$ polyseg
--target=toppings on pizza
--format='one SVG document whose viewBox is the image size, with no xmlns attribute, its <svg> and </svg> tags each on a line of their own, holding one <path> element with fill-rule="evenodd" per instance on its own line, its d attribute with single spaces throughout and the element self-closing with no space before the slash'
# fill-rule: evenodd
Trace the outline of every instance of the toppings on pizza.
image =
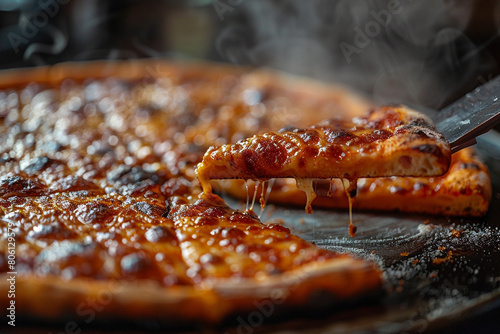
<svg viewBox="0 0 500 334">
<path fill-rule="evenodd" d="M 447 170 L 450 148 L 425 117 L 404 108 L 381 108 L 351 121 L 332 121 L 310 126 L 332 115 L 359 116 L 368 104 L 343 90 L 301 80 L 283 79 L 268 73 L 249 73 L 220 66 L 145 63 L 161 75 L 157 78 L 146 77 L 144 63 L 95 63 L 2 73 L 0 80 L 0 224 L 3 231 L 16 231 L 16 311 L 21 316 L 31 316 L 48 321 L 77 316 L 80 306 L 97 297 L 109 298 L 96 316 L 102 319 L 150 319 L 184 323 L 219 322 L 233 313 L 252 312 L 259 302 L 273 300 L 279 292 L 279 305 L 304 308 L 314 303 L 314 296 L 332 295 L 329 300 L 341 302 L 361 298 L 381 289 L 382 273 L 372 262 L 321 248 L 298 237 L 282 224 L 264 223 L 250 210 L 243 212 L 231 209 L 217 195 L 208 194 L 210 178 L 246 178 L 258 180 L 256 188 L 237 188 L 233 193 L 253 194 L 252 209 L 259 194 L 261 207 L 267 200 L 289 204 L 322 203 L 347 207 L 346 194 L 358 200 L 349 202 L 356 208 L 376 204 L 383 209 L 403 202 L 402 211 L 411 207 L 417 197 L 428 198 L 427 208 L 460 214 L 483 211 L 491 192 L 487 171 L 476 158 L 459 156 L 444 177 L 355 179 L 364 176 L 399 175 L 437 175 Z M 0 274 L 8 273 L 5 232 L 0 241 Z M 197 171 L 207 194 L 202 193 L 193 168 L 203 160 Z M 296 176 L 298 187 L 306 191 L 308 198 L 288 179 L 270 179 Z M 309 129 L 288 128 L 272 133 L 287 123 Z M 258 133 L 263 134 L 233 145 L 228 144 Z M 202 157 L 211 144 L 221 148 L 212 148 Z M 333 178 L 332 182 L 312 178 Z M 7 293 L 0 300 L 7 303 Z M 105 79 L 88 79 L 95 75 Z M 457 207 L 453 199 L 460 199 Z"/>
</svg>

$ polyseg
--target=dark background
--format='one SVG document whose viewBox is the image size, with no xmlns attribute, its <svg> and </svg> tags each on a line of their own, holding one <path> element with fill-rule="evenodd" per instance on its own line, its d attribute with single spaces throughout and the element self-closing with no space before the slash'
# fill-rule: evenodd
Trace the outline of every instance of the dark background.
<svg viewBox="0 0 500 334">
<path fill-rule="evenodd" d="M 0 2 L 0 69 L 39 65 L 71 60 L 116 59 L 152 57 L 193 58 L 272 67 L 325 80 L 342 82 L 359 89 L 379 102 L 408 102 L 439 109 L 500 73 L 500 2 L 489 0 L 337 0 L 283 0 L 217 0 L 163 1 L 143 0 L 5 0 Z M 398 9 L 397 14 L 391 14 L 388 21 L 377 21 L 375 13 L 384 17 L 391 5 Z M 356 47 L 357 51 L 345 56 L 346 45 Z M 362 39 L 362 47 L 357 47 L 355 38 Z M 367 27 L 371 30 L 372 37 L 366 35 Z M 365 34 L 364 38 L 359 36 L 359 30 Z"/>
</svg>

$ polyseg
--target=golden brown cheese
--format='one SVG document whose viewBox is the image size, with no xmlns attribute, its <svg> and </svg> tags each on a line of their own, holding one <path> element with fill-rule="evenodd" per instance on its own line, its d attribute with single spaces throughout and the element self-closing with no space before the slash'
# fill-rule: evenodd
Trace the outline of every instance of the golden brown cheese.
<svg viewBox="0 0 500 334">
<path fill-rule="evenodd" d="M 382 107 L 371 111 L 367 116 L 355 118 L 351 121 L 331 121 L 304 129 L 286 128 L 278 132 L 269 132 L 246 139 L 233 144 L 210 148 L 197 168 L 197 175 L 206 193 L 211 191 L 209 180 L 233 178 L 250 179 L 291 178 L 350 178 L 392 176 L 438 176 L 444 174 L 448 168 L 451 154 L 449 145 L 443 136 L 435 131 L 430 120 L 426 116 L 403 107 Z"/>
</svg>

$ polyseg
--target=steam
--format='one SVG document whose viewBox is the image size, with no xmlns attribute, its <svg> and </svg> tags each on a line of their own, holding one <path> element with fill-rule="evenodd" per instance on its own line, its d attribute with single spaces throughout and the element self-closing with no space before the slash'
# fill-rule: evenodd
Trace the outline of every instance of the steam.
<svg viewBox="0 0 500 334">
<path fill-rule="evenodd" d="M 342 82 L 366 93 L 380 103 L 409 103 L 439 109 L 478 84 L 479 75 L 493 70 L 494 64 L 481 53 L 481 46 L 475 45 L 464 32 L 470 22 L 473 2 L 462 0 L 441 1 L 437 0 L 343 0 L 339 1 L 317 0 L 304 1 L 294 0 L 285 2 L 269 0 L 243 2 L 228 20 L 223 21 L 224 27 L 218 37 L 216 47 L 222 58 L 233 63 L 267 66 L 328 81 Z"/>
<path fill-rule="evenodd" d="M 32 62 L 37 65 L 44 65 L 45 63 L 40 55 L 41 54 L 59 55 L 67 46 L 68 40 L 67 36 L 64 31 L 58 29 L 52 25 L 48 25 L 45 29 L 45 33 L 49 36 L 51 40 L 51 44 L 37 43 L 33 43 L 29 44 L 24 53 L 23 58 Z"/>
<path fill-rule="evenodd" d="M 68 36 L 66 27 L 62 21 L 62 27 L 57 27 L 52 20 L 61 11 L 63 0 L 58 0 L 62 3 L 55 1 L 40 2 L 34 5 L 33 4 L 18 2 L 19 7 L 12 7 L 8 10 L 15 10 L 19 8 L 20 12 L 17 32 L 10 32 L 7 37 L 13 49 L 17 53 L 22 52 L 23 58 L 26 62 L 38 65 L 43 65 L 46 63 L 44 59 L 45 55 L 51 56 L 58 55 L 65 49 L 68 43 Z"/>
<path fill-rule="evenodd" d="M 481 51 L 486 45 L 475 45 L 464 32 L 470 24 L 473 2 L 466 0 L 307 0 L 240 0 L 236 1 L 215 1 L 223 7 L 206 6 L 205 13 L 210 13 L 221 27 L 214 44 L 217 55 L 223 60 L 238 64 L 250 64 L 275 68 L 328 81 L 340 82 L 358 89 L 380 103 L 406 103 L 439 109 L 485 81 L 496 71 L 495 62 Z M 66 0 L 44 1 L 40 8 L 30 6 L 22 7 L 18 34 L 9 40 L 16 53 L 22 52 L 26 61 L 34 64 L 51 63 L 62 60 L 77 60 L 103 58 L 136 58 L 140 56 L 179 56 L 172 50 L 156 50 L 136 36 L 131 40 L 131 48 L 119 49 L 114 45 L 108 23 L 111 17 L 106 4 L 97 0 L 79 1 L 66 4 Z M 496 4 L 493 14 L 498 33 L 500 35 L 500 4 Z M 0 9 L 13 9 L 6 3 Z M 45 17 L 51 17 L 45 25 Z M 210 58 L 214 55 L 203 55 Z"/>
<path fill-rule="evenodd" d="M 109 19 L 109 15 L 100 15 L 105 7 L 96 0 L 91 0 L 71 2 L 67 0 L 43 0 L 38 1 L 27 1 L 22 5 L 8 9 L 19 10 L 19 19 L 16 30 L 7 34 L 8 41 L 16 54 L 21 55 L 26 64 L 44 65 L 63 60 L 76 60 L 102 58 L 123 58 L 130 57 L 131 52 L 123 54 L 114 49 L 99 50 L 98 46 L 106 35 L 102 27 Z"/>
</svg>

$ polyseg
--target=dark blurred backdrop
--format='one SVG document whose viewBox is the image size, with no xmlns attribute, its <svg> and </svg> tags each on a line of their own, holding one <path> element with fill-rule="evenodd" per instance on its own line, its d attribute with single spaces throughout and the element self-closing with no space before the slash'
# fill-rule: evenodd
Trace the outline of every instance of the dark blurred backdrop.
<svg viewBox="0 0 500 334">
<path fill-rule="evenodd" d="M 63 61 L 157 57 L 204 59 L 259 66 L 269 66 L 330 81 L 343 82 L 365 92 L 379 101 L 410 102 L 434 108 L 442 107 L 500 72 L 500 2 L 491 0 L 337 0 L 282 0 L 172 0 L 168 1 L 138 0 L 4 0 L 0 2 L 0 68 L 8 68 L 51 64 Z"/>
</svg>

